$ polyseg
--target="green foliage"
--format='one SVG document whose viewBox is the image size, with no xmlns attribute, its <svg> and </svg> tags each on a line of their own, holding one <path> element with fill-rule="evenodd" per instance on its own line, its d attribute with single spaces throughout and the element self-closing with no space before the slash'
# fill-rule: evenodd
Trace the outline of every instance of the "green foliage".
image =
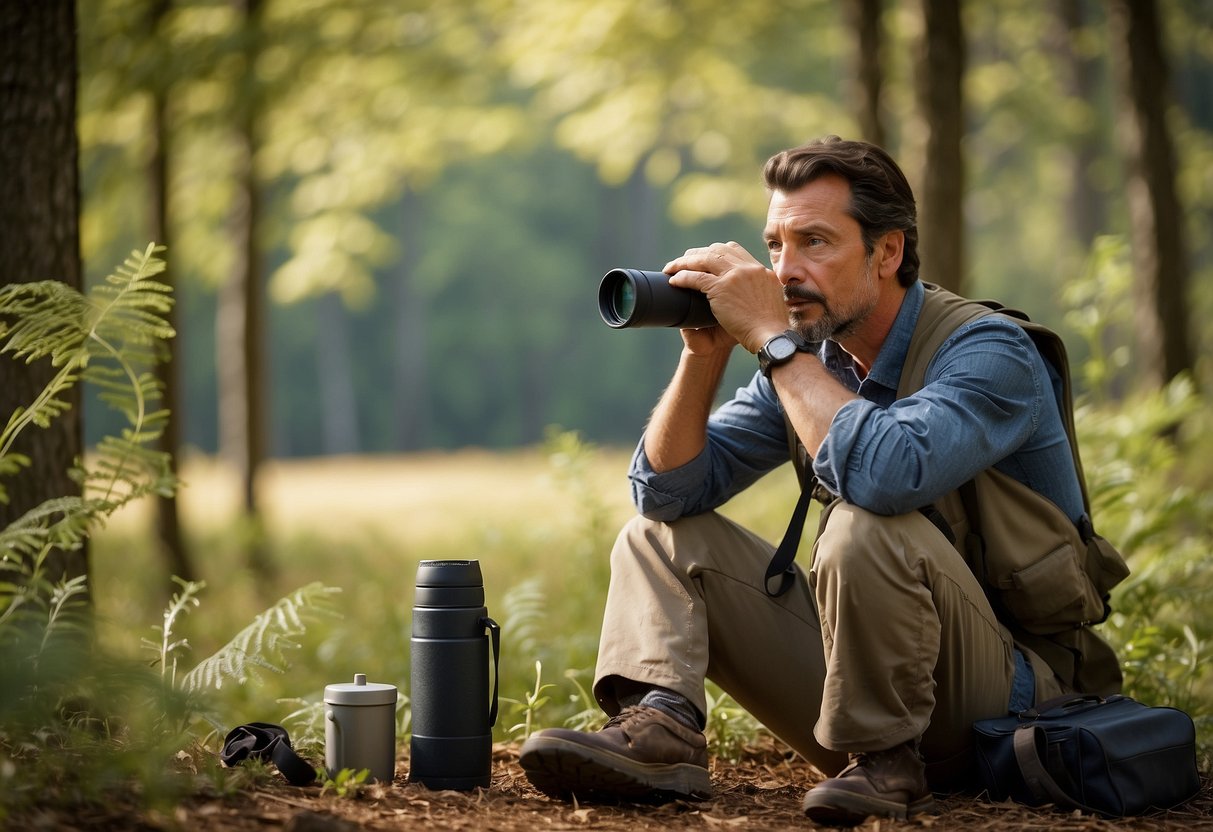
<svg viewBox="0 0 1213 832">
<path fill-rule="evenodd" d="M 29 362 L 47 358 L 58 371 L 33 403 L 14 412 L 0 436 L 0 472 L 16 474 L 24 467 L 11 452 L 12 443 L 24 429 L 45 427 L 67 407 L 63 395 L 80 381 L 103 388 L 102 400 L 122 413 L 128 422 L 120 437 L 106 437 L 89 465 L 76 471 L 83 496 L 51 498 L 0 531 L 0 665 L 6 669 L 0 676 L 0 818 L 40 801 L 93 801 L 135 783 L 146 802 L 172 801 L 192 785 L 173 765 L 197 739 L 192 729 L 199 716 L 209 716 L 202 693 L 230 678 L 245 683 L 256 666 L 281 672 L 286 652 L 335 590 L 317 583 L 293 592 L 259 616 L 233 640 L 178 681 L 177 658 L 190 646 L 177 632 L 186 612 L 198 606 L 203 583 L 181 581 L 157 628 L 159 640 L 143 640 L 155 656 L 151 667 L 98 646 L 84 575 L 52 582 L 41 569 L 50 548 L 77 549 L 119 508 L 143 496 L 171 493 L 175 485 L 167 455 L 149 449 L 167 414 L 152 408 L 160 393 L 149 368 L 159 359 L 159 345 L 174 334 L 162 318 L 171 303 L 168 287 L 151 279 L 165 267 L 150 244 L 85 297 L 54 281 L 0 287 L 0 351 Z M 214 757 L 208 754 L 204 771 L 215 769 Z"/>
<path fill-rule="evenodd" d="M 183 678 L 181 685 L 186 692 L 193 692 L 204 689 L 221 689 L 226 679 L 243 685 L 256 676 L 258 669 L 281 674 L 285 665 L 285 651 L 300 647 L 296 639 L 307 631 L 307 622 L 321 615 L 332 616 L 331 597 L 341 590 L 316 582 L 295 590 L 255 617 L 253 621 L 217 652 L 202 661 Z"/>
<path fill-rule="evenodd" d="M 508 734 L 523 740 L 529 737 L 533 732 L 537 717 L 545 706 L 551 701 L 551 696 L 545 693 L 556 686 L 542 682 L 542 664 L 539 660 L 534 663 L 535 680 L 533 689 L 527 692 L 523 700 L 501 697 L 502 701 L 514 706 L 512 710 L 522 716 L 522 721 L 513 725 L 506 729 Z"/>
<path fill-rule="evenodd" d="M 174 334 L 162 317 L 171 303 L 168 288 L 152 278 L 165 267 L 152 244 L 136 253 L 86 297 L 55 281 L 0 287 L 0 351 L 26 363 L 46 359 L 57 371 L 34 401 L 11 414 L 0 437 L 0 472 L 19 477 L 26 462 L 12 454 L 13 443 L 24 430 L 46 427 L 68 407 L 63 395 L 82 380 L 105 388 L 105 402 L 125 415 L 126 428 L 103 444 L 88 467 L 80 466 L 73 475 L 82 485 L 81 497 L 51 497 L 0 531 L 0 665 L 6 667 L 0 683 L 0 771 L 20 765 L 22 776 L 0 776 L 0 818 L 12 808 L 44 798 L 43 789 L 67 800 L 92 800 L 130 778 L 138 779 L 149 802 L 177 792 L 165 763 L 186 704 L 174 691 L 163 688 L 143 666 L 96 650 L 85 575 L 55 580 L 44 574 L 43 563 L 52 549 L 76 550 L 120 507 L 144 495 L 171 492 L 175 485 L 166 456 L 146 447 L 157 437 L 164 414 L 152 408 L 160 393 L 147 367 L 155 362 L 157 345 Z"/>
<path fill-rule="evenodd" d="M 61 501 L 51 510 L 20 520 L 14 529 L 0 532 L 0 549 L 35 562 L 49 545 L 72 549 L 99 518 L 148 493 L 170 493 L 174 487 L 167 455 L 148 448 L 161 431 L 167 412 L 152 409 L 160 396 L 158 384 L 148 367 L 155 362 L 157 344 L 175 334 L 163 318 L 172 304 L 169 287 L 153 279 L 166 265 L 156 255 L 164 249 L 151 244 L 142 252 L 133 251 L 123 264 L 85 297 L 58 280 L 0 286 L 0 353 L 28 363 L 47 358 L 58 371 L 34 401 L 11 414 L 0 435 L 0 474 L 11 474 L 29 462 L 11 453 L 14 441 L 29 427 L 45 427 L 69 406 L 62 394 L 82 380 L 103 389 L 103 401 L 126 417 L 126 426 L 118 437 L 107 437 L 98 449 L 96 461 L 74 473 L 84 487 L 84 498 L 77 502 Z M 0 499 L 5 499 L 6 486 L 0 481 Z"/>
<path fill-rule="evenodd" d="M 1120 236 L 1104 235 L 1096 239 L 1080 277 L 1063 286 L 1061 296 L 1066 309 L 1065 323 L 1077 338 L 1070 345 L 1083 351 L 1074 356 L 1078 370 L 1075 381 L 1092 402 L 1107 402 L 1131 387 L 1134 344 L 1132 282 L 1133 278 L 1127 241 Z"/>
<path fill-rule="evenodd" d="M 708 683 L 706 690 L 708 711 L 705 732 L 708 742 L 709 753 L 728 761 L 735 762 L 741 758 L 747 745 L 752 743 L 762 729 L 761 725 L 730 696 L 713 683 Z"/>
<path fill-rule="evenodd" d="M 332 792 L 340 798 L 353 799 L 360 797 L 368 785 L 366 782 L 370 774 L 370 770 L 365 768 L 356 771 L 347 767 L 338 771 L 332 778 L 324 777 L 322 786 L 321 795 Z"/>
<path fill-rule="evenodd" d="M 152 279 L 165 268 L 154 243 L 141 252 L 133 251 L 123 264 L 86 297 L 57 280 L 0 286 L 0 355 L 29 363 L 47 358 L 58 371 L 31 403 L 13 411 L 0 434 L 0 475 L 19 476 L 29 461 L 12 452 L 13 444 L 25 429 L 46 427 L 68 407 L 64 393 L 81 381 L 105 386 L 107 404 L 123 413 L 127 422 L 120 437 L 107 437 L 88 466 L 79 466 L 72 475 L 82 486 L 82 495 L 52 497 L 0 530 L 0 628 L 0 644 L 27 625 L 42 630 L 47 640 L 74 619 L 69 601 L 85 592 L 81 581 L 55 586 L 42 569 L 52 550 L 78 550 L 91 533 L 121 506 L 145 495 L 171 493 L 175 485 L 168 456 L 149 447 L 159 434 L 165 412 L 150 410 L 159 397 L 158 385 L 145 366 L 155 360 L 155 345 L 174 334 L 162 317 L 171 304 L 168 287 Z M 0 481 L 0 500 L 5 500 L 6 486 Z"/>
<path fill-rule="evenodd" d="M 1120 391 L 1131 389 L 1128 359 L 1119 354 L 1123 348 L 1108 349 L 1109 331 L 1126 328 L 1131 303 L 1122 242 L 1112 239 L 1098 240 L 1083 278 L 1065 293 L 1073 308 L 1067 316 L 1088 342 L 1088 357 L 1080 369 L 1089 389 L 1075 410 L 1096 528 L 1126 555 L 1133 574 L 1113 592 L 1113 614 L 1102 629 L 1120 651 L 1127 692 L 1148 703 L 1172 705 L 1192 714 L 1200 727 L 1200 742 L 1206 753 L 1213 747 L 1213 683 L 1205 657 L 1213 644 L 1213 621 L 1207 613 L 1213 601 L 1213 500 L 1206 463 L 1213 455 L 1209 398 L 1187 378 L 1180 377 L 1161 390 L 1139 390 L 1122 399 Z"/>
</svg>

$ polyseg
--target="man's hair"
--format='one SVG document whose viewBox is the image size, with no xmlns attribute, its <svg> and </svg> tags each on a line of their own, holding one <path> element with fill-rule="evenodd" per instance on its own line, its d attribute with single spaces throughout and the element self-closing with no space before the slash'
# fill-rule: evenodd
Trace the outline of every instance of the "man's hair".
<svg viewBox="0 0 1213 832">
<path fill-rule="evenodd" d="M 847 140 L 831 135 L 771 156 L 764 168 L 764 179 L 769 190 L 790 193 L 825 175 L 836 174 L 848 180 L 851 188 L 851 201 L 848 213 L 859 223 L 866 252 L 870 256 L 879 237 L 890 231 L 899 230 L 904 233 L 903 257 L 898 272 L 899 284 L 909 287 L 918 279 L 919 259 L 917 249 L 916 205 L 911 187 L 895 161 L 880 147 L 866 142 Z"/>
</svg>

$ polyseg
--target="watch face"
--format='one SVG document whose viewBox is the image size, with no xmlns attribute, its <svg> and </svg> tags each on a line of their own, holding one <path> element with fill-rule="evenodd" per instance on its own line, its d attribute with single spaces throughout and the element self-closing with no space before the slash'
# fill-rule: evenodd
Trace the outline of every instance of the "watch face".
<svg viewBox="0 0 1213 832">
<path fill-rule="evenodd" d="M 795 343 L 791 339 L 786 336 L 776 336 L 767 344 L 767 351 L 773 362 L 778 362 L 786 360 L 793 356 L 797 350 Z"/>
</svg>

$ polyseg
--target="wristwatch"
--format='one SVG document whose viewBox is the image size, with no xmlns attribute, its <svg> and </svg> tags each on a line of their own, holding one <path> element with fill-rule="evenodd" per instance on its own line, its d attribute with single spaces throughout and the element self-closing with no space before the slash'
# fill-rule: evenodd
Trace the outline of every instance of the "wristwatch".
<svg viewBox="0 0 1213 832">
<path fill-rule="evenodd" d="M 792 330 L 787 330 L 768 339 L 758 352 L 757 356 L 760 372 L 769 379 L 773 367 L 788 362 L 798 351 L 809 351 L 809 345 L 798 333 Z"/>
</svg>

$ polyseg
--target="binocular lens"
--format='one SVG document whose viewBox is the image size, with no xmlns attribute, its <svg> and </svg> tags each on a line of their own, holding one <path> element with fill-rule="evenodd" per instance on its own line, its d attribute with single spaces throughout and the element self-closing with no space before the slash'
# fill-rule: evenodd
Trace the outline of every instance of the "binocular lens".
<svg viewBox="0 0 1213 832">
<path fill-rule="evenodd" d="M 627 320 L 634 314 L 636 305 L 636 293 L 633 284 L 626 280 L 618 282 L 612 295 L 611 305 L 614 316 L 619 320 Z"/>
<path fill-rule="evenodd" d="M 640 327 L 664 327 L 697 328 L 712 326 L 717 324 L 705 295 L 699 292 L 669 285 L 669 275 L 660 272 L 631 269 L 613 269 L 603 277 L 599 290 L 599 310 L 603 321 L 613 328 Z"/>
</svg>

